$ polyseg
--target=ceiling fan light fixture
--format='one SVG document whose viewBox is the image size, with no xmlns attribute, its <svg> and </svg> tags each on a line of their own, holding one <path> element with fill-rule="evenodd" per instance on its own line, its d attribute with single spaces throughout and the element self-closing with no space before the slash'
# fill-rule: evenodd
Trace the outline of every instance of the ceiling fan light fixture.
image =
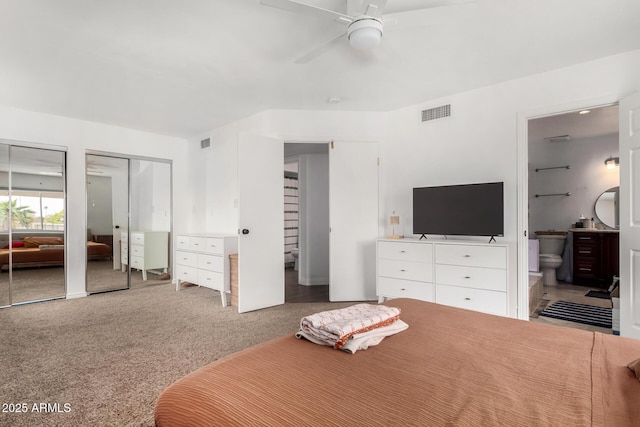
<svg viewBox="0 0 640 427">
<path fill-rule="evenodd" d="M 368 16 L 358 18 L 352 22 L 348 28 L 348 37 L 351 47 L 356 50 L 370 50 L 376 47 L 382 38 L 383 30 L 382 20 Z"/>
</svg>

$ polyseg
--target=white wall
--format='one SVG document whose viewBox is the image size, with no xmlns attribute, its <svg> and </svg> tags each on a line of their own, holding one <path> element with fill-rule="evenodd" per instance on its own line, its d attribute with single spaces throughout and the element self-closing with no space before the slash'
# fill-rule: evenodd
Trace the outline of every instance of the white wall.
<svg viewBox="0 0 640 427">
<path fill-rule="evenodd" d="M 382 202 L 380 211 L 385 218 L 395 209 L 405 217 L 404 235 L 411 234 L 411 189 L 415 186 L 422 186 L 491 181 L 505 181 L 505 236 L 498 241 L 516 242 L 518 238 L 518 150 L 527 148 L 518 146 L 518 116 L 532 116 L 566 111 L 567 105 L 581 104 L 594 107 L 599 99 L 618 99 L 640 87 L 640 50 L 627 53 L 482 88 L 395 111 L 389 114 L 387 132 L 382 145 Z M 422 123 L 419 116 L 422 109 L 451 103 L 452 116 L 448 118 Z M 517 276 L 511 276 L 509 285 L 510 315 L 516 316 L 517 300 Z M 515 275 L 517 264 L 517 253 L 513 251 L 510 258 L 510 271 Z"/>
<path fill-rule="evenodd" d="M 63 147 L 67 152 L 67 214 L 66 265 L 67 297 L 85 296 L 86 244 L 85 240 L 86 228 L 86 197 L 85 154 L 87 150 L 93 150 L 112 153 L 168 159 L 173 160 L 174 179 L 173 183 L 174 189 L 173 210 L 175 228 L 183 228 L 187 220 L 188 201 L 187 194 L 181 190 L 187 187 L 186 140 L 80 120 L 26 111 L 13 108 L 0 106 L 0 139 L 19 141 L 32 145 L 50 148 Z"/>
<path fill-rule="evenodd" d="M 198 156 L 200 138 L 211 137 L 212 145 L 220 145 L 230 152 L 240 130 L 280 137 L 288 141 L 329 140 L 379 140 L 381 153 L 380 180 L 381 187 L 380 210 L 380 230 L 381 236 L 387 227 L 386 221 L 393 210 L 401 214 L 404 235 L 411 235 L 412 187 L 494 181 L 503 181 L 505 185 L 505 235 L 500 241 L 514 243 L 518 240 L 518 151 L 527 148 L 518 146 L 520 116 L 532 117 L 566 110 L 568 105 L 584 102 L 584 106 L 595 106 L 599 99 L 618 99 L 640 87 L 640 50 L 506 82 L 426 102 L 387 113 L 322 112 L 314 111 L 269 111 L 204 134 L 190 142 L 191 161 L 197 168 L 208 168 L 208 160 Z M 199 212 L 219 212 L 216 222 L 236 225 L 237 214 L 227 200 L 220 204 L 206 197 L 208 189 L 204 174 L 194 172 L 190 181 L 194 190 L 192 204 L 200 206 Z M 515 316 L 517 304 L 517 251 L 513 245 L 509 262 L 510 274 L 509 281 L 510 315 Z M 451 103 L 452 117 L 421 123 L 420 110 Z M 233 179 L 230 165 L 228 175 L 219 179 Z M 207 220 L 207 226 L 212 228 L 212 222 Z"/>
<path fill-rule="evenodd" d="M 176 232 L 210 232 L 237 233 L 238 228 L 237 191 L 237 149 L 238 133 L 244 131 L 278 138 L 288 142 L 371 141 L 379 141 L 384 133 L 386 118 L 386 114 L 369 112 L 321 111 L 270 110 L 197 136 L 189 140 L 189 220 L 184 230 L 176 230 Z M 200 149 L 200 141 L 205 138 L 211 138 L 210 148 Z M 201 230 L 203 223 L 206 229 Z"/>
<path fill-rule="evenodd" d="M 112 191 L 112 181 L 111 177 L 105 176 L 92 176 L 87 177 L 87 227 L 93 235 L 111 235 L 113 228 Z M 86 237 L 91 240 L 91 235 Z"/>
<path fill-rule="evenodd" d="M 329 264 L 330 246 L 329 223 L 329 163 L 328 154 L 304 154 L 299 157 L 299 250 L 299 283 L 305 285 L 329 285 Z"/>
<path fill-rule="evenodd" d="M 602 192 L 619 185 L 619 168 L 610 169 L 605 166 L 604 160 L 610 156 L 618 157 L 618 134 L 604 137 L 581 139 L 558 143 L 541 143 L 529 144 L 529 211 L 531 238 L 537 230 L 561 230 L 565 231 L 583 215 L 588 218 L 597 218 L 594 210 L 595 202 Z M 536 172 L 535 169 L 569 164 L 571 169 L 555 169 Z M 569 197 L 562 196 L 535 197 L 536 194 L 553 194 L 571 192 Z"/>
</svg>

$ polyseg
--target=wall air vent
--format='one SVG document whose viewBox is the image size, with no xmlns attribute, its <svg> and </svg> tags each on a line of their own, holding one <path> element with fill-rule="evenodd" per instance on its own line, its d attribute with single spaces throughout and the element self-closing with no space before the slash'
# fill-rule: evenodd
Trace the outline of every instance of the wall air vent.
<svg viewBox="0 0 640 427">
<path fill-rule="evenodd" d="M 451 104 L 441 106 L 432 108 L 422 111 L 422 122 L 448 117 L 451 115 Z"/>
<path fill-rule="evenodd" d="M 210 143 L 210 138 L 206 138 L 206 139 L 201 140 L 201 149 L 202 149 L 210 147 L 211 141 Z"/>
<path fill-rule="evenodd" d="M 560 136 L 547 137 L 543 139 L 546 141 L 552 143 L 564 142 L 571 141 L 572 139 L 570 135 L 558 135 Z"/>
</svg>

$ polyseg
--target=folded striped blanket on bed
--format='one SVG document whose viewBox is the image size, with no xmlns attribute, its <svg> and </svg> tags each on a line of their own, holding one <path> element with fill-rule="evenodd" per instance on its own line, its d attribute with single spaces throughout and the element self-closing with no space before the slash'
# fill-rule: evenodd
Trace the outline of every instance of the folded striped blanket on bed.
<svg viewBox="0 0 640 427">
<path fill-rule="evenodd" d="M 302 318 L 300 324 L 300 332 L 295 336 L 299 338 L 304 337 L 315 343 L 332 346 L 337 349 L 343 347 L 346 342 L 355 335 L 362 334 L 375 329 L 388 326 L 399 320 L 400 309 L 383 305 L 376 305 L 363 303 L 344 308 L 316 313 Z"/>
</svg>

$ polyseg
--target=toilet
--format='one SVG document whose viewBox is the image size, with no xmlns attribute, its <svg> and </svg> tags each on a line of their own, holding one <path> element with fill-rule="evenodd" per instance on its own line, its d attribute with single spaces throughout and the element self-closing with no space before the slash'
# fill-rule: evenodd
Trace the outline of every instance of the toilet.
<svg viewBox="0 0 640 427">
<path fill-rule="evenodd" d="M 549 231 L 537 231 L 536 236 L 539 241 L 539 265 L 543 275 L 543 284 L 546 286 L 557 286 L 556 272 L 557 268 L 562 264 L 562 254 L 564 250 L 567 232 Z"/>
<path fill-rule="evenodd" d="M 299 250 L 297 247 L 291 249 L 291 254 L 294 259 L 294 270 L 297 271 L 298 269 L 298 260 Z"/>
</svg>

